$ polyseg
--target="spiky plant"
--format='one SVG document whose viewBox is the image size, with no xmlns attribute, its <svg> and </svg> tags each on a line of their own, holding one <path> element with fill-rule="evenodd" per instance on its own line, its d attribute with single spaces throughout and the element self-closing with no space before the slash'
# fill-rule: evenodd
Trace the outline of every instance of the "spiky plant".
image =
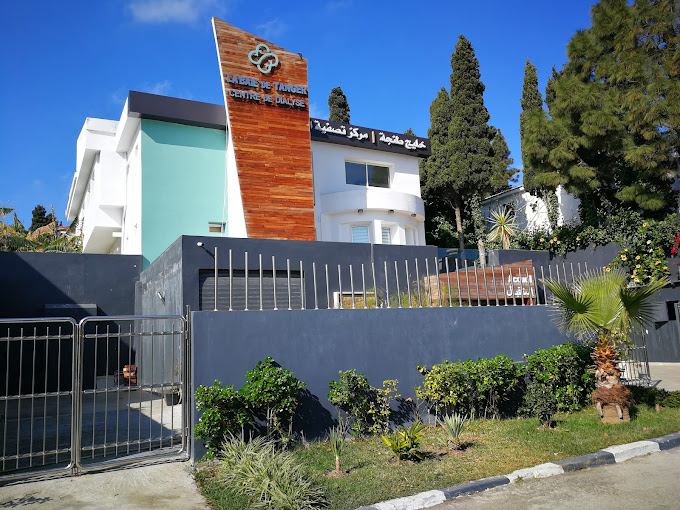
<svg viewBox="0 0 680 510">
<path fill-rule="evenodd" d="M 469 420 L 467 417 L 461 414 L 454 412 L 452 415 L 446 414 L 441 421 L 438 420 L 446 434 L 447 438 L 447 444 L 454 449 L 459 449 L 461 445 L 460 437 L 465 425 Z"/>
<path fill-rule="evenodd" d="M 621 370 L 618 366 L 619 360 L 619 345 L 627 340 L 632 331 L 641 329 L 651 323 L 655 317 L 654 295 L 669 282 L 668 278 L 653 279 L 645 286 L 629 288 L 625 273 L 620 270 L 597 270 L 588 272 L 574 280 L 570 285 L 551 279 L 542 280 L 544 284 L 553 294 L 553 305 L 556 322 L 564 330 L 582 339 L 595 337 L 596 341 L 591 357 L 595 363 L 596 389 L 593 395 L 593 401 L 598 405 L 609 403 L 625 405 L 631 402 L 629 393 L 621 383 Z"/>
<path fill-rule="evenodd" d="M 346 432 L 343 426 L 343 422 L 340 420 L 339 426 L 330 428 L 329 437 L 329 442 L 333 453 L 335 457 L 335 472 L 339 474 L 341 472 L 340 467 L 340 457 L 344 444 Z"/>
<path fill-rule="evenodd" d="M 489 242 L 500 240 L 502 243 L 504 249 L 509 249 L 511 239 L 516 236 L 518 227 L 516 221 L 515 213 L 510 209 L 506 207 L 503 207 L 497 211 L 493 210 L 490 211 L 492 228 L 487 237 Z"/>
</svg>

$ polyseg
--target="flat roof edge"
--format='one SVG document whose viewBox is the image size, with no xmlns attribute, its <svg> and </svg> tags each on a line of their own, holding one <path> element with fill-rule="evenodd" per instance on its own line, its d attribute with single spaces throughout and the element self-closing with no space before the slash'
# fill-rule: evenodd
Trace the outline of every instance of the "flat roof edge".
<svg viewBox="0 0 680 510">
<path fill-rule="evenodd" d="M 140 92 L 130 90 L 128 101 L 128 116 L 136 118 L 158 120 L 209 128 L 226 130 L 226 114 L 225 107 L 221 105 Z"/>
</svg>

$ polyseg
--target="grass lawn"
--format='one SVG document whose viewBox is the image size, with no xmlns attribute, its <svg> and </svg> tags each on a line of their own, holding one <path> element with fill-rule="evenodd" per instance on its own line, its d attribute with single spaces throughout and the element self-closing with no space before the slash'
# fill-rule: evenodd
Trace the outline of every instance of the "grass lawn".
<svg viewBox="0 0 680 510">
<path fill-rule="evenodd" d="M 468 424 L 462 436 L 465 448 L 461 451 L 454 451 L 443 448 L 444 437 L 441 429 L 426 429 L 422 449 L 431 452 L 430 457 L 420 463 L 397 462 L 379 437 L 346 441 L 341 458 L 341 468 L 348 473 L 340 478 L 327 478 L 326 473 L 334 468 L 334 457 L 327 442 L 313 442 L 308 447 L 298 446 L 293 451 L 313 479 L 325 489 L 331 509 L 351 509 L 389 499 L 411 495 L 426 490 L 439 489 L 484 477 L 507 474 L 518 469 L 594 452 L 608 446 L 646 439 L 680 431 L 680 409 L 662 408 L 660 413 L 641 404 L 633 411 L 630 423 L 617 425 L 602 425 L 594 410 L 589 408 L 577 413 L 556 415 L 555 429 L 542 429 L 536 419 L 476 420 Z M 247 502 L 232 495 L 229 490 L 215 481 L 209 469 L 195 474 L 201 491 L 216 509 L 226 510 L 247 508 Z"/>
</svg>

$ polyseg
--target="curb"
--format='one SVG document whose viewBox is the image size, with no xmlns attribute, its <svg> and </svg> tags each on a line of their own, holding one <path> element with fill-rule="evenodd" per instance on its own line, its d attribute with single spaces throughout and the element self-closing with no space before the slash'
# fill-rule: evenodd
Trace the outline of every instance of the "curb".
<svg viewBox="0 0 680 510">
<path fill-rule="evenodd" d="M 544 478 L 569 472 L 623 462 L 632 458 L 675 448 L 680 446 L 680 431 L 656 438 L 605 448 L 595 453 L 517 470 L 510 474 L 503 476 L 495 476 L 465 483 L 440 490 L 433 490 L 424 492 L 411 496 L 386 501 L 367 506 L 360 507 L 356 510 L 417 510 L 434 506 L 449 500 L 459 497 L 478 493 L 519 480 L 525 480 L 533 478 Z"/>
</svg>

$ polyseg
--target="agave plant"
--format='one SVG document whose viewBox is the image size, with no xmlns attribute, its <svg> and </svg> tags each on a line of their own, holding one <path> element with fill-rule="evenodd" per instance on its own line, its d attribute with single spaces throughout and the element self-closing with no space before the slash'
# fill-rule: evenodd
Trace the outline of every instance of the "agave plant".
<svg viewBox="0 0 680 510">
<path fill-rule="evenodd" d="M 497 211 L 492 210 L 490 211 L 491 219 L 491 230 L 487 237 L 489 242 L 500 240 L 502 243 L 504 249 L 509 249 L 511 239 L 516 236 L 518 228 L 515 215 L 513 211 L 507 207 L 503 207 Z"/>
<path fill-rule="evenodd" d="M 469 421 L 467 417 L 461 414 L 454 412 L 452 415 L 446 414 L 441 421 L 438 420 L 444 431 L 447 437 L 447 444 L 454 449 L 458 449 L 461 447 L 460 436 L 467 422 Z"/>
<path fill-rule="evenodd" d="M 587 273 L 577 279 L 570 285 L 551 279 L 546 279 L 542 282 L 554 295 L 553 305 L 556 321 L 562 329 L 581 338 L 594 338 L 596 342 L 591 356 L 595 363 L 596 388 L 592 398 L 602 416 L 602 405 L 609 403 L 616 404 L 621 418 L 621 407 L 632 403 L 629 391 L 621 384 L 621 375 L 622 371 L 619 367 L 619 346 L 627 340 L 632 331 L 641 329 L 651 323 L 655 317 L 654 295 L 669 282 L 668 278 L 653 279 L 646 286 L 629 287 L 624 271 L 599 269 Z"/>
</svg>

